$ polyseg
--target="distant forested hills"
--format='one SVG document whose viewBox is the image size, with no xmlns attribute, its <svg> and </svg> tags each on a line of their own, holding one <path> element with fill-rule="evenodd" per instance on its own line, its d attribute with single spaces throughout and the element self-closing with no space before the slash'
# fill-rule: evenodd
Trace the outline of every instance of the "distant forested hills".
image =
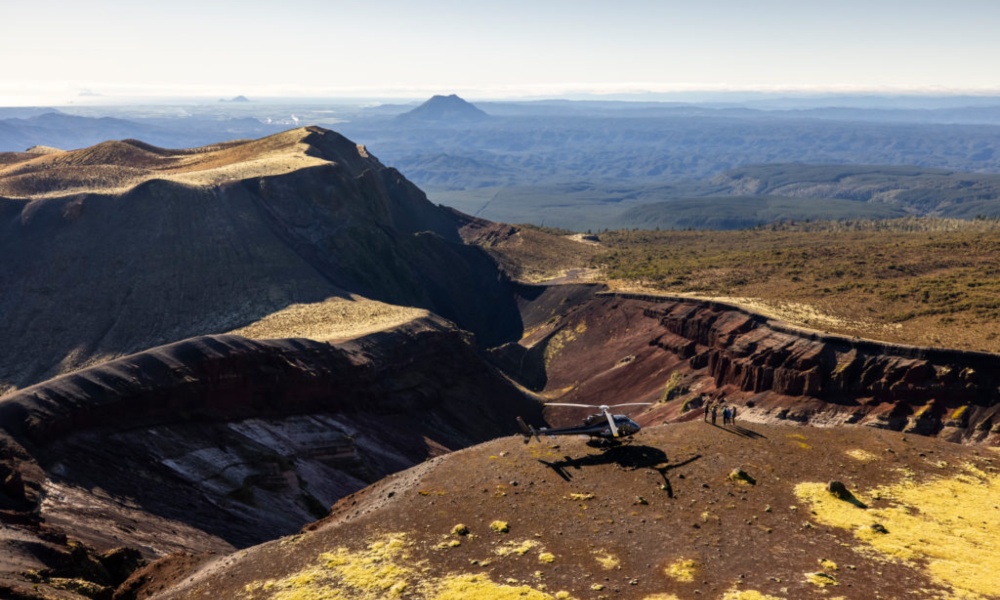
<svg viewBox="0 0 1000 600">
<path fill-rule="evenodd" d="M 469 103 L 455 96 L 438 96 L 423 104 L 340 107 L 323 105 L 212 102 L 211 106 L 86 109 L 0 109 L 0 150 L 21 151 L 35 144 L 70 149 L 110 139 L 137 138 L 163 147 L 189 147 L 242 138 L 256 138 L 303 123 L 319 122 L 356 140 L 386 164 L 397 168 L 426 192 L 431 200 L 489 220 L 562 227 L 581 231 L 620 227 L 703 228 L 738 228 L 776 221 L 928 215 L 963 218 L 1000 215 L 1000 98 L 898 99 L 847 98 L 824 104 L 770 100 L 774 106 L 645 102 L 562 101 Z"/>
<path fill-rule="evenodd" d="M 978 217 L 1000 217 L 1000 175 L 898 166 L 850 165 L 811 165 L 795 163 L 748 166 L 726 171 L 711 178 L 658 185 L 603 182 L 486 188 L 432 193 L 433 198 L 484 218 L 509 222 L 525 222 L 578 230 L 631 228 L 650 229 L 740 229 L 775 222 L 856 219 L 882 219 L 906 216 L 929 216 L 971 219 Z"/>
<path fill-rule="evenodd" d="M 486 219 L 561 227 L 583 231 L 607 228 L 740 228 L 776 221 L 928 215 L 964 218 L 1000 215 L 1000 125 L 915 122 L 914 111 L 828 109 L 771 111 L 642 105 L 601 109 L 590 103 L 561 105 L 483 105 L 494 117 L 477 123 L 409 126 L 397 122 L 356 120 L 342 126 L 388 164 L 393 164 L 424 189 L 433 200 Z M 993 115 L 989 108 L 970 109 L 968 113 L 955 109 L 949 116 L 957 120 Z"/>
<path fill-rule="evenodd" d="M 754 164 L 777 163 L 892 165 L 947 169 L 957 171 L 1000 173 L 1000 125 L 885 123 L 780 117 L 762 111 L 749 116 L 731 117 L 699 115 L 665 117 L 641 113 L 606 116 L 523 116 L 496 118 L 460 126 L 419 124 L 408 128 L 397 121 L 355 121 L 338 127 L 354 139 L 364 140 L 367 147 L 387 162 L 412 176 L 419 185 L 432 182 L 435 188 L 462 189 L 499 185 L 533 185 L 584 181 L 603 182 L 661 183 L 709 178 L 723 171 Z M 477 168 L 466 174 L 462 165 L 473 160 Z"/>
</svg>

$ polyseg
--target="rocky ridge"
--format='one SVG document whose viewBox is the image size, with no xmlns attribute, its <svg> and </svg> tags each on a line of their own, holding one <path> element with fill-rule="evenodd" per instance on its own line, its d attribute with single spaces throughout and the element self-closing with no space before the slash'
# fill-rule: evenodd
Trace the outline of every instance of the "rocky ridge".
<svg viewBox="0 0 1000 600">
<path fill-rule="evenodd" d="M 700 418 L 703 405 L 720 402 L 738 405 L 742 418 L 758 421 L 785 421 L 823 425 L 859 424 L 942 437 L 950 441 L 1000 445 L 1000 356 L 985 353 L 894 345 L 799 329 L 725 303 L 678 297 L 600 293 L 593 289 L 592 296 L 557 320 L 541 323 L 526 317 L 528 333 L 521 342 L 495 350 L 499 362 L 540 393 L 559 393 L 562 401 L 598 404 L 638 401 L 655 403 L 649 413 L 639 418 L 649 422 Z"/>
</svg>

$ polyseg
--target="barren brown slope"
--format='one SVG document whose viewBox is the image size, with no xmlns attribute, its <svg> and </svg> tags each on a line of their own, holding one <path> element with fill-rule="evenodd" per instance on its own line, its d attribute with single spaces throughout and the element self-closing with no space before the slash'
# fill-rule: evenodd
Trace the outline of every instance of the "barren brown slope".
<svg viewBox="0 0 1000 600">
<path fill-rule="evenodd" d="M 570 235 L 558 235 L 530 226 L 495 223 L 455 212 L 460 224 L 460 232 L 465 242 L 484 248 L 512 278 L 525 283 L 558 282 L 595 279 L 598 271 L 590 266 L 593 259 L 605 252 L 598 242 L 592 241 L 594 236 Z"/>
<path fill-rule="evenodd" d="M 631 445 L 601 453 L 572 438 L 524 446 L 518 438 L 505 438 L 437 459 L 417 469 L 398 474 L 339 502 L 332 516 L 299 535 L 271 542 L 173 575 L 170 562 L 155 565 L 134 581 L 142 598 L 351 599 L 387 598 L 674 599 L 684 598 L 741 599 L 1000 597 L 1000 584 L 993 576 L 999 566 L 1000 513 L 990 495 L 1000 491 L 999 454 L 896 433 L 853 428 L 795 429 L 745 423 L 725 428 L 697 422 L 646 428 Z M 845 484 L 849 493 L 839 500 L 823 490 L 834 479 Z"/>
<path fill-rule="evenodd" d="M 433 205 L 405 178 L 339 134 L 317 128 L 303 128 L 259 140 L 184 151 L 162 150 L 135 141 L 111 142 L 88 149 L 36 157 L 5 167 L 0 179 L 0 257 L 0 314 L 0 390 L 28 385 L 69 370 L 194 335 L 226 332 L 249 324 L 293 304 L 310 304 L 353 294 L 391 304 L 428 309 L 475 333 L 487 344 L 518 337 L 521 324 L 505 278 L 485 251 L 463 244 L 453 212 Z"/>
</svg>

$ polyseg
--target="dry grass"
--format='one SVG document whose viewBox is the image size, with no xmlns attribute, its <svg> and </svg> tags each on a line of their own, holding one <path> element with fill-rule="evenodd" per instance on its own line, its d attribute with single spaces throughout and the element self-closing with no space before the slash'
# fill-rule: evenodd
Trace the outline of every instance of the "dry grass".
<svg viewBox="0 0 1000 600">
<path fill-rule="evenodd" d="M 907 220 L 848 231 L 833 223 L 825 229 L 814 223 L 808 230 L 617 232 L 601 234 L 609 252 L 594 261 L 604 269 L 614 288 L 651 291 L 729 300 L 766 315 L 812 329 L 914 345 L 1000 351 L 1000 230 L 996 222 L 915 221 Z"/>
<path fill-rule="evenodd" d="M 392 305 L 359 297 L 347 298 L 332 298 L 320 303 L 292 305 L 245 327 L 229 332 L 233 334 L 254 339 L 272 339 L 300 337 L 323 341 L 348 339 L 398 326 L 416 319 L 428 316 L 428 310 Z"/>
<path fill-rule="evenodd" d="M 41 153 L 7 165 L 0 165 L 0 195 L 12 198 L 42 198 L 84 193 L 121 193 L 150 179 L 162 179 L 193 186 L 207 186 L 229 181 L 279 174 L 329 162 L 306 153 L 309 147 L 303 140 L 309 133 L 307 129 L 300 128 L 257 140 L 222 144 L 189 150 L 167 150 L 130 140 L 105 142 L 92 147 L 74 151 Z"/>
</svg>

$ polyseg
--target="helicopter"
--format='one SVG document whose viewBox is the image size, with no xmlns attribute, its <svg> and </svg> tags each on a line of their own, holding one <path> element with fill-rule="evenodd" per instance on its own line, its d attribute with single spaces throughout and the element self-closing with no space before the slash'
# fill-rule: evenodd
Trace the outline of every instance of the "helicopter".
<svg viewBox="0 0 1000 600">
<path fill-rule="evenodd" d="M 596 408 L 600 412 L 588 416 L 580 426 L 553 429 L 545 428 L 537 429 L 525 423 L 521 417 L 517 417 L 517 421 L 522 430 L 523 440 L 527 445 L 533 435 L 540 442 L 540 435 L 554 436 L 561 435 L 588 435 L 592 438 L 587 444 L 605 446 L 613 446 L 631 441 L 631 437 L 641 429 L 637 423 L 625 415 L 621 414 L 612 415 L 609 409 L 627 406 L 646 406 L 652 403 L 629 403 L 613 405 L 596 405 L 561 403 L 549 403 L 545 406 L 575 407 L 584 408 Z"/>
</svg>

